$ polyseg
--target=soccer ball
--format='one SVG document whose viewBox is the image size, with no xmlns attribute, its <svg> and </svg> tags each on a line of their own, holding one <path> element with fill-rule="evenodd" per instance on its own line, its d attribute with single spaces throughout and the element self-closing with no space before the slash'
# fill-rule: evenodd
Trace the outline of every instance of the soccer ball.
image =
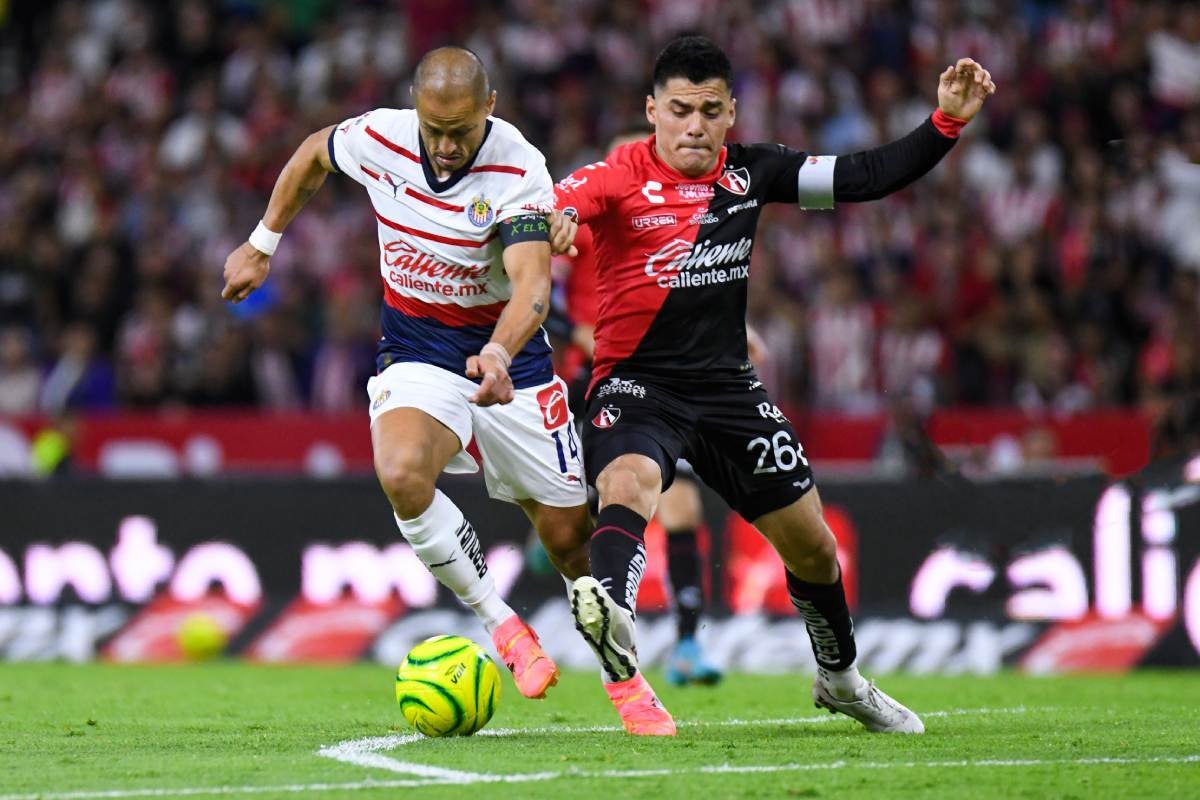
<svg viewBox="0 0 1200 800">
<path fill-rule="evenodd" d="M 460 636 L 442 635 L 425 640 L 411 650 L 397 671 L 395 693 L 402 713 L 411 725 L 424 735 L 432 737 L 473 734 L 485 726 L 492 717 L 500 695 L 500 681 L 497 667 L 489 655 L 479 646 L 470 640 Z"/>
</svg>

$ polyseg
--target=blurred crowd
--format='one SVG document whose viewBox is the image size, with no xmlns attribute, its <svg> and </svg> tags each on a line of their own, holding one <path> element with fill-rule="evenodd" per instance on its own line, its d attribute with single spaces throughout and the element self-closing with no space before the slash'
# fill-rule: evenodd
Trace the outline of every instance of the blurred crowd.
<svg viewBox="0 0 1200 800">
<path fill-rule="evenodd" d="M 1200 3 L 821 0 L 403 0 L 368 2 L 321 0 L 71 0 L 60 2 L 8 0 L 0 10 L 0 415 L 114 407 L 236 406 L 340 412 L 365 405 L 364 380 L 372 371 L 380 290 L 374 220 L 359 186 L 333 176 L 286 232 L 265 288 L 237 308 L 219 300 L 223 259 L 254 228 L 282 164 L 307 133 L 379 105 L 407 107 L 410 70 L 425 49 L 447 43 L 465 44 L 481 56 L 499 93 L 496 114 L 516 124 L 546 155 L 555 178 L 603 156 L 602 143 L 641 118 L 653 56 L 677 31 L 705 31 L 726 48 L 734 62 L 739 141 L 776 141 L 813 152 L 839 154 L 878 145 L 907 133 L 935 108 L 937 73 L 960 56 L 972 56 L 991 71 L 999 90 L 942 165 L 909 190 L 879 202 L 815 213 L 773 206 L 764 214 L 752 268 L 750 316 L 770 348 L 764 378 L 785 403 L 869 413 L 901 400 L 918 409 L 944 404 L 1017 406 L 1063 413 L 1109 406 L 1157 406 L 1200 385 Z"/>
</svg>

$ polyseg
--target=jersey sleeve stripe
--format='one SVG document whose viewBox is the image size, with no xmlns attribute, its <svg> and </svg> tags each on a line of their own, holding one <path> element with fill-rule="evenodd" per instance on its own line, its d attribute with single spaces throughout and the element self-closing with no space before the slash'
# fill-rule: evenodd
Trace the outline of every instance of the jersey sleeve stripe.
<svg viewBox="0 0 1200 800">
<path fill-rule="evenodd" d="M 365 166 L 360 165 L 361 170 L 366 174 L 372 178 L 376 180 L 380 180 L 380 174 L 371 170 Z"/>
<path fill-rule="evenodd" d="M 333 126 L 327 139 L 327 149 L 331 165 L 336 173 L 341 173 L 341 170 L 338 165 L 335 154 L 334 140 L 334 136 L 337 132 L 337 128 Z"/>
<path fill-rule="evenodd" d="M 495 230 L 487 238 L 480 240 L 465 239 L 445 236 L 400 224 L 384 217 L 376 211 L 375 215 L 381 223 L 395 230 L 418 237 L 441 243 L 471 248 L 481 248 L 487 245 L 492 239 L 496 238 L 497 234 Z"/>
<path fill-rule="evenodd" d="M 514 174 L 523 177 L 525 176 L 526 170 L 517 166 L 498 164 L 492 165 L 483 165 L 473 167 L 468 171 L 472 173 L 489 172 L 494 172 Z"/>
<path fill-rule="evenodd" d="M 420 157 L 416 154 L 396 143 L 391 141 L 367 125 L 366 130 L 367 135 L 394 152 L 414 162 L 420 163 Z"/>
<path fill-rule="evenodd" d="M 410 187 L 406 187 L 405 190 L 406 195 L 437 208 L 453 212 L 462 212 L 466 209 L 464 206 L 447 203 L 439 199 L 426 195 L 415 190 Z"/>
<path fill-rule="evenodd" d="M 462 306 L 452 303 L 441 304 L 429 303 L 414 298 L 401 295 L 385 282 L 385 301 L 388 306 L 409 317 L 433 319 L 446 325 L 456 327 L 475 325 L 494 325 L 499 318 L 507 302 L 501 302 L 478 306 Z"/>
</svg>

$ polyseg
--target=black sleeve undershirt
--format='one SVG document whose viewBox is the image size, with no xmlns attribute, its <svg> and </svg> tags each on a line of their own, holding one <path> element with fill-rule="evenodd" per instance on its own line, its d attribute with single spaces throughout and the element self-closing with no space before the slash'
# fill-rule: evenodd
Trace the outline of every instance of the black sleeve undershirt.
<svg viewBox="0 0 1200 800">
<path fill-rule="evenodd" d="M 834 198 L 836 202 L 857 202 L 875 200 L 902 189 L 928 172 L 950 151 L 957 139 L 943 136 L 928 118 L 909 134 L 893 142 L 868 150 L 837 157 L 834 167 Z"/>
</svg>

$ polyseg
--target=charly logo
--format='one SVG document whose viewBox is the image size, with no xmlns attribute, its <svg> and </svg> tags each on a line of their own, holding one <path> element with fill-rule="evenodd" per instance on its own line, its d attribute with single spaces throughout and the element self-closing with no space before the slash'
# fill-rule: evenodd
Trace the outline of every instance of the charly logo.
<svg viewBox="0 0 1200 800">
<path fill-rule="evenodd" d="M 597 415 L 593 418 L 592 423 L 595 427 L 604 429 L 613 427 L 617 422 L 621 414 L 621 409 L 613 406 L 604 406 Z"/>
<path fill-rule="evenodd" d="M 389 389 L 385 389 L 378 395 L 376 397 L 372 405 L 372 410 L 378 410 L 388 399 L 391 393 Z"/>
<path fill-rule="evenodd" d="M 491 224 L 495 215 L 490 202 L 488 199 L 476 196 L 471 201 L 467 206 L 466 211 L 469 220 L 474 226 L 482 228 Z"/>
</svg>

